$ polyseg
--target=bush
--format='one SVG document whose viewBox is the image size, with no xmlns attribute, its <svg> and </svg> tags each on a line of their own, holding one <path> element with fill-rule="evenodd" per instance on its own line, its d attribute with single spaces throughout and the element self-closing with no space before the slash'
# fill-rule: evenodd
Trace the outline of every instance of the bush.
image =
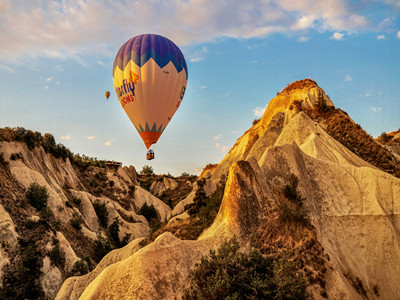
<svg viewBox="0 0 400 300">
<path fill-rule="evenodd" d="M 27 190 L 25 195 L 30 204 L 37 209 L 41 210 L 48 206 L 47 205 L 49 195 L 46 188 L 42 186 L 35 182 L 30 185 Z"/>
<path fill-rule="evenodd" d="M 150 205 L 150 206 L 145 202 L 142 206 L 139 211 L 139 215 L 140 214 L 146 217 L 147 220 L 149 221 L 155 218 L 157 218 L 157 212 L 153 204 Z"/>
<path fill-rule="evenodd" d="M 185 292 L 186 299 L 306 299 L 306 281 L 301 275 L 297 274 L 294 268 L 284 259 L 276 259 L 262 256 L 258 250 L 254 250 L 247 254 L 239 252 L 239 244 L 233 239 L 223 244 L 217 251 L 210 250 L 209 257 L 202 257 L 200 262 L 190 274 L 190 286 Z"/>
<path fill-rule="evenodd" d="M 109 239 L 107 238 L 105 238 L 99 234 L 98 234 L 96 239 L 93 244 L 94 255 L 97 262 L 98 262 L 108 253 L 114 249 L 114 248 Z"/>
<path fill-rule="evenodd" d="M 130 185 L 129 188 L 129 195 L 132 197 L 134 197 L 135 189 L 136 189 L 135 185 Z"/>
<path fill-rule="evenodd" d="M 71 202 L 78 206 L 81 204 L 81 199 L 80 199 L 76 197 L 72 197 L 71 201 L 73 201 Z"/>
<path fill-rule="evenodd" d="M 80 230 L 82 228 L 81 224 L 83 223 L 83 219 L 82 218 L 79 214 L 75 213 L 74 213 L 73 217 L 70 220 L 70 222 L 71 226 L 77 230 Z"/>
<path fill-rule="evenodd" d="M 15 161 L 16 160 L 22 159 L 23 161 L 23 155 L 20 151 L 19 153 L 15 153 L 11 154 L 10 159 L 11 160 Z"/>
<path fill-rule="evenodd" d="M 320 96 L 319 94 L 316 103 L 315 101 L 314 108 L 315 110 L 320 113 L 324 113 L 328 112 L 331 108 L 331 107 L 327 105 L 327 101 L 326 100 L 321 93 Z"/>
<path fill-rule="evenodd" d="M 298 179 L 293 173 L 289 178 L 289 184 L 285 185 L 283 189 L 283 193 L 285 197 L 278 205 L 279 213 L 279 220 L 282 222 L 291 222 L 300 223 L 304 225 L 309 225 L 308 210 L 304 206 L 303 202 L 305 199 L 301 197 L 301 196 L 298 190 Z"/>
<path fill-rule="evenodd" d="M 85 260 L 79 259 L 79 260 L 75 262 L 72 269 L 71 270 L 71 276 L 81 276 L 86 274 L 89 272 L 89 268 Z"/>
<path fill-rule="evenodd" d="M 101 202 L 98 200 L 96 200 L 93 204 L 94 209 L 99 220 L 101 226 L 105 228 L 107 227 L 108 223 L 108 217 L 109 213 L 105 202 Z"/>
<path fill-rule="evenodd" d="M 140 174 L 145 175 L 153 175 L 154 173 L 153 168 L 151 166 L 145 165 L 140 172 Z"/>
<path fill-rule="evenodd" d="M 55 241 L 55 245 L 48 253 L 48 257 L 49 255 L 52 264 L 58 267 L 59 267 L 63 268 L 65 264 L 65 254 L 60 249 L 59 241 L 57 240 Z"/>
<path fill-rule="evenodd" d="M 0 299 L 44 299 L 44 294 L 40 282 L 42 271 L 40 270 L 42 265 L 42 256 L 36 244 L 33 240 L 29 240 L 19 239 L 18 250 L 20 253 L 20 258 L 15 263 L 15 265 L 7 265 L 3 268 L 2 285 L 0 288 Z"/>
</svg>

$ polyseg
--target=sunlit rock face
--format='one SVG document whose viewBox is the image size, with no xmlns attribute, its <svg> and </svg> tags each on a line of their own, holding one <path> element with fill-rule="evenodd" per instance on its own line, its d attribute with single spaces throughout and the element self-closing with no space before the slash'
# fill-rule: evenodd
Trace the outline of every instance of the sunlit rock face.
<svg viewBox="0 0 400 300">
<path fill-rule="evenodd" d="M 400 247 L 400 217 L 400 179 L 380 170 L 362 159 L 327 134 L 321 126 L 309 118 L 301 109 L 312 108 L 322 99 L 329 106 L 334 106 L 323 90 L 311 81 L 306 80 L 290 85 L 270 101 L 263 117 L 241 137 L 211 174 L 210 183 L 215 183 L 223 173 L 227 175 L 226 187 L 219 212 L 213 224 L 195 241 L 181 241 L 170 233 L 165 233 L 145 247 L 128 255 L 121 255 L 120 260 L 110 264 L 95 275 L 91 275 L 90 283 L 81 277 L 68 280 L 57 295 L 59 299 L 111 299 L 179 299 L 188 285 L 188 273 L 210 249 L 216 249 L 225 241 L 234 236 L 238 238 L 243 250 L 249 249 L 252 233 L 275 211 L 280 200 L 279 194 L 293 173 L 299 180 L 298 187 L 318 239 L 328 257 L 325 289 L 328 299 L 400 299 Z M 310 285 L 309 291 L 312 298 L 319 299 L 323 297 Z M 362 283 L 362 293 L 354 285 L 354 278 Z M 78 293 L 74 292 L 74 286 L 80 286 Z M 136 245 L 134 240 L 126 247 Z"/>
</svg>

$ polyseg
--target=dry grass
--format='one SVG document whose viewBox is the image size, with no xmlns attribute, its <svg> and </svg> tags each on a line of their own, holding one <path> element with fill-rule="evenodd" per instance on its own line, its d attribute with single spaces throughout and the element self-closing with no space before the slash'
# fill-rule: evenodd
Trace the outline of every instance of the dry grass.
<svg viewBox="0 0 400 300">
<path fill-rule="evenodd" d="M 318 87 L 318 83 L 317 85 L 316 81 L 309 79 L 311 78 L 306 78 L 308 79 L 299 80 L 287 85 L 281 92 L 282 93 L 286 92 L 287 93 L 288 93 L 293 90 L 300 89 L 316 87 Z"/>
<path fill-rule="evenodd" d="M 385 148 L 372 138 L 373 137 L 364 131 L 359 124 L 357 124 L 343 111 L 339 109 L 333 109 L 323 114 L 309 110 L 305 111 L 309 117 L 320 124 L 326 131 L 329 135 L 342 144 L 351 151 L 366 161 L 378 168 L 395 176 L 400 178 L 400 162 Z"/>
</svg>

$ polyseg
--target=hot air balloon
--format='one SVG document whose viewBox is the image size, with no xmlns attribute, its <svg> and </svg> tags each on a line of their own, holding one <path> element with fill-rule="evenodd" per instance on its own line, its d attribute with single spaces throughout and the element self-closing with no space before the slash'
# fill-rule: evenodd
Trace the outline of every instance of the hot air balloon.
<svg viewBox="0 0 400 300">
<path fill-rule="evenodd" d="M 110 92 L 108 91 L 106 91 L 105 94 L 106 99 L 108 99 L 110 96 Z"/>
<path fill-rule="evenodd" d="M 188 75 L 186 62 L 180 49 L 168 38 L 154 34 L 143 34 L 129 39 L 119 50 L 114 61 L 113 70 L 113 82 L 119 102 L 140 135 L 147 149 L 152 145 L 156 143 L 180 105 L 186 90 Z M 148 160 L 154 158 L 154 154 L 149 156 L 150 150 L 147 156 Z"/>
</svg>

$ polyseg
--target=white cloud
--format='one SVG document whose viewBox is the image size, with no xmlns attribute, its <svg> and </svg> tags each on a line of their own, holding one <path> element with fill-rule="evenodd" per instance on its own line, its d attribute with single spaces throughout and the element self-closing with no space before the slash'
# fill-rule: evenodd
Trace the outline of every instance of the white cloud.
<svg viewBox="0 0 400 300">
<path fill-rule="evenodd" d="M 189 54 L 188 58 L 190 62 L 198 62 L 204 60 L 205 54 L 208 53 L 208 49 L 207 48 L 203 46 L 201 49 L 197 50 L 190 54 Z"/>
<path fill-rule="evenodd" d="M 345 78 L 344 82 L 345 81 L 348 81 L 346 82 L 351 81 L 352 81 L 352 77 L 350 75 L 346 75 Z"/>
<path fill-rule="evenodd" d="M 379 40 L 385 39 L 385 35 L 378 35 L 377 38 Z"/>
<path fill-rule="evenodd" d="M 72 140 L 74 137 L 71 135 L 67 135 L 65 136 L 61 136 L 61 140 Z"/>
<path fill-rule="evenodd" d="M 382 108 L 380 107 L 371 107 L 371 110 L 375 112 L 381 112 L 382 110 Z"/>
<path fill-rule="evenodd" d="M 299 43 L 300 42 L 305 42 L 309 40 L 310 38 L 309 37 L 301 36 L 298 38 Z"/>
<path fill-rule="evenodd" d="M 255 117 L 262 117 L 265 111 L 267 106 L 263 107 L 257 107 L 253 109 L 253 113 Z"/>
<path fill-rule="evenodd" d="M 342 40 L 344 35 L 343 33 L 335 32 L 331 37 L 331 39 L 340 40 Z"/>
<path fill-rule="evenodd" d="M 54 77 L 50 77 L 46 78 L 46 81 L 48 82 L 54 80 Z"/>
<path fill-rule="evenodd" d="M 112 139 L 110 140 L 109 140 L 103 145 L 106 146 L 112 146 L 114 144 L 114 140 Z"/>
<path fill-rule="evenodd" d="M 88 140 L 92 140 L 96 139 L 96 136 L 88 136 L 87 138 Z"/>
<path fill-rule="evenodd" d="M 221 145 L 220 143 L 216 143 L 214 146 L 215 150 L 216 148 L 218 152 L 222 153 L 226 153 L 228 152 L 230 148 L 229 146 Z"/>
<path fill-rule="evenodd" d="M 208 88 L 208 86 L 201 86 L 200 89 L 204 89 Z"/>
<path fill-rule="evenodd" d="M 400 31 L 398 31 L 397 34 L 397 38 L 399 38 L 400 40 Z"/>
<path fill-rule="evenodd" d="M 241 131 L 236 130 L 234 131 L 232 131 L 231 134 L 237 134 Z"/>
<path fill-rule="evenodd" d="M 220 140 L 222 138 L 222 134 L 220 134 L 218 135 L 213 137 L 213 140 L 216 141 Z"/>
<path fill-rule="evenodd" d="M 327 0 L 316 3 L 312 0 L 291 0 L 271 1 L 257 0 L 249 1 L 233 0 L 229 1 L 201 0 L 144 0 L 116 2 L 107 0 L 87 0 L 85 1 L 4 1 L 0 5 L 0 14 L 1 18 L 0 37 L 2 44 L 0 51 L 0 61 L 18 62 L 20 58 L 28 59 L 42 56 L 79 59 L 83 55 L 103 54 L 109 56 L 115 54 L 122 42 L 136 34 L 147 32 L 155 32 L 167 36 L 180 46 L 193 45 L 226 37 L 240 39 L 265 37 L 273 33 L 303 32 L 307 30 L 351 32 L 369 27 L 366 18 L 357 11 L 355 6 L 349 5 L 347 0 Z M 204 59 L 207 49 L 201 49 L 187 60 L 194 62 Z M 175 23 L 170 20 L 180 20 Z M 392 2 L 385 5 L 394 5 Z M 127 23 L 131 26 L 122 26 Z"/>
<path fill-rule="evenodd" d="M 368 97 L 372 95 L 368 92 L 364 94 L 360 94 L 360 97 Z"/>
<path fill-rule="evenodd" d="M 0 69 L 13 73 L 15 73 L 15 70 L 10 66 L 5 65 L 0 63 Z"/>
</svg>

